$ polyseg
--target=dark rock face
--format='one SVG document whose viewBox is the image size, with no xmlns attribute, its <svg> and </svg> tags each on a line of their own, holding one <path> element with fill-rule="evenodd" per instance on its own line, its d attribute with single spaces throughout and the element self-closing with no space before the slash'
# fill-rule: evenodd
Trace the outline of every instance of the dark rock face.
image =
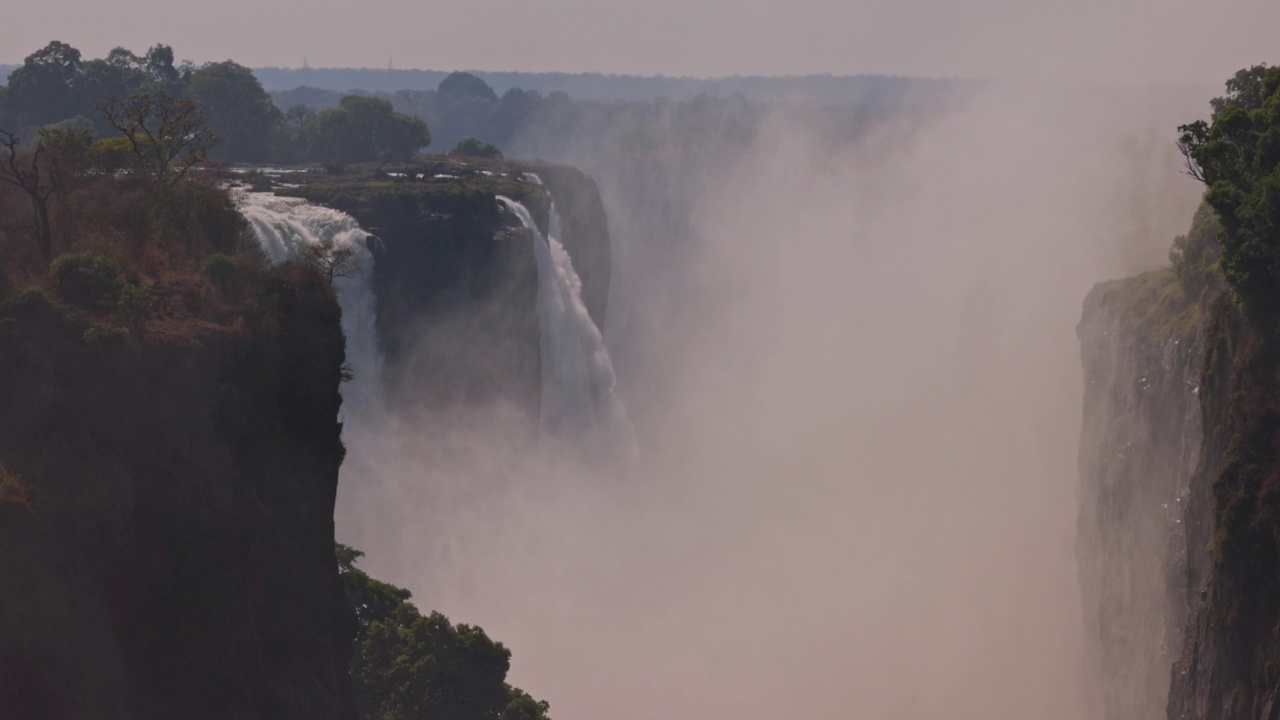
<svg viewBox="0 0 1280 720">
<path fill-rule="evenodd" d="M 593 179 L 573 167 L 546 163 L 527 162 L 521 164 L 541 178 L 555 200 L 563 227 L 561 241 L 569 254 L 582 281 L 582 298 L 596 326 L 603 329 L 607 310 L 611 273 L 611 246 L 607 217 L 597 185 Z"/>
<path fill-rule="evenodd" d="M 1194 476 L 1187 511 L 1187 523 L 1207 552 L 1191 555 L 1186 578 L 1196 601 L 1181 655 L 1173 669 L 1168 711 L 1169 720 L 1272 720 L 1280 716 L 1280 521 L 1280 356 L 1276 339 L 1263 337 L 1225 300 L 1216 306 L 1205 342 L 1202 403 L 1205 433 L 1204 459 Z"/>
<path fill-rule="evenodd" d="M 1076 546 L 1091 668 L 1101 692 L 1102 716 L 1114 720 L 1157 717 L 1164 712 L 1169 682 L 1168 670 L 1179 652 L 1189 604 L 1184 572 L 1188 548 L 1182 512 L 1200 451 L 1201 433 L 1198 387 L 1202 352 L 1197 303 L 1185 298 L 1174 274 L 1164 271 L 1097 285 L 1086 299 L 1079 331 L 1086 392 L 1080 454 L 1080 511 Z"/>
<path fill-rule="evenodd" d="M 536 417 L 541 391 L 540 333 L 537 312 L 538 277 L 531 236 L 496 200 L 498 194 L 523 202 L 544 234 L 549 227 L 550 189 L 563 223 L 564 243 L 583 283 L 583 300 L 598 325 L 603 323 L 609 285 L 609 238 L 603 206 L 593 181 L 575 169 L 542 163 L 450 161 L 390 181 L 348 176 L 301 186 L 287 192 L 348 213 L 378 238 L 370 244 L 375 258 L 374 277 L 379 343 L 384 353 L 386 380 L 393 406 L 402 411 L 434 412 L 446 407 L 478 407 L 497 404 Z M 523 172 L 538 172 L 546 188 L 522 179 Z M 433 180 L 437 170 L 448 177 Z"/>
<path fill-rule="evenodd" d="M 29 502 L 0 501 L 0 715 L 17 718 L 350 718 L 349 660 L 355 620 L 339 583 L 334 553 L 333 509 L 342 448 L 337 419 L 344 344 L 334 295 L 317 273 L 272 272 L 263 279 L 264 305 L 232 322 L 151 323 L 141 337 L 92 341 L 79 323 L 46 302 L 35 301 L 0 311 L 0 464 L 29 491 Z"/>
<path fill-rule="evenodd" d="M 1149 718 L 1164 714 L 1171 720 L 1277 720 L 1280 709 L 1280 340 L 1264 336 L 1214 287 L 1195 302 L 1179 297 L 1177 281 L 1166 271 L 1101 285 L 1091 293 L 1080 329 L 1086 381 L 1085 423 L 1082 435 L 1079 553 L 1086 622 L 1108 718 Z M 1170 673 L 1162 683 L 1154 673 Z"/>
</svg>

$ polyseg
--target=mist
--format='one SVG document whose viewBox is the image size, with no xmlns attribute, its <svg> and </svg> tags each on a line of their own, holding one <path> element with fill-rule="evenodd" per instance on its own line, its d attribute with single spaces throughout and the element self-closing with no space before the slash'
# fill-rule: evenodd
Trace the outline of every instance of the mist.
<svg viewBox="0 0 1280 720">
<path fill-rule="evenodd" d="M 876 120 L 855 136 L 832 140 L 794 107 L 773 105 L 745 150 L 720 153 L 664 190 L 668 198 L 638 197 L 636 171 L 582 149 L 564 152 L 598 180 L 610 217 L 615 267 L 606 334 L 641 450 L 637 460 L 604 465 L 522 431 L 516 414 L 498 406 L 440 417 L 347 409 L 347 446 L 336 517 L 338 539 L 366 551 L 368 572 L 413 590 L 417 604 L 484 628 L 514 651 L 510 681 L 547 700 L 557 720 L 827 715 L 884 718 L 1086 718 L 1097 708 L 1087 667 L 1075 552 L 1077 456 L 1083 390 L 1076 327 L 1083 297 L 1093 283 L 1159 265 L 1198 202 L 1197 184 L 1182 175 L 1171 131 L 1202 99 L 990 87 L 962 105 L 925 116 Z M 426 332 L 421 352 L 447 351 Z"/>
</svg>

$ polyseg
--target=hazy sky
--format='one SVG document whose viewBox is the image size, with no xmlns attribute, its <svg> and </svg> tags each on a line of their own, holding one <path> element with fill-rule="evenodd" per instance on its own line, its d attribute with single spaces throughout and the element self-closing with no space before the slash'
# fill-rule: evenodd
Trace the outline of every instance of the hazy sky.
<svg viewBox="0 0 1280 720">
<path fill-rule="evenodd" d="M 731 74 L 880 73 L 933 76 L 1036 77 L 1218 82 L 1243 65 L 1280 59 L 1274 31 L 1280 26 L 1280 2 L 1265 0 L 802 0 L 759 2 L 732 0 L 463 0 L 441 2 L 366 0 L 352 2 L 280 0 L 178 0 L 160 5 L 148 0 L 47 0 L 13 4 L 0 26 L 0 62 L 16 62 L 51 39 L 65 40 L 95 58 L 118 44 L 138 50 L 158 41 L 173 45 L 178 57 L 200 61 L 231 58 L 249 65 L 299 66 L 305 55 L 312 66 L 382 67 L 392 55 L 399 68 L 565 71 L 711 76 Z"/>
</svg>

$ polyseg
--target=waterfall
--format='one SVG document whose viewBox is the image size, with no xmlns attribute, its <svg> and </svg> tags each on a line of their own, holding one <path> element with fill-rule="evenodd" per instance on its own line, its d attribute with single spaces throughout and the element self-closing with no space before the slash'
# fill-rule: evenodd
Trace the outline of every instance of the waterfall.
<svg viewBox="0 0 1280 720">
<path fill-rule="evenodd" d="M 499 195 L 498 200 L 517 217 L 532 236 L 538 280 L 537 305 L 540 329 L 540 350 L 542 371 L 541 423 L 546 433 L 567 438 L 588 435 L 588 443 L 598 439 L 610 450 L 635 455 L 634 435 L 626 411 L 617 393 L 612 362 L 601 332 L 592 320 L 581 298 L 581 281 L 574 268 L 570 257 L 559 240 L 560 222 L 553 202 L 551 206 L 550 231 L 545 239 L 524 204 Z"/>
<path fill-rule="evenodd" d="M 310 204 L 299 198 L 282 197 L 262 192 L 239 193 L 239 210 L 251 225 L 260 247 L 271 262 L 276 263 L 299 258 L 308 247 L 331 243 L 336 248 L 353 248 L 356 269 L 346 277 L 334 277 L 334 283 L 342 313 L 342 329 L 347 342 L 346 357 L 355 377 L 342 386 L 344 426 L 344 437 L 350 433 L 353 418 L 360 426 L 381 413 L 381 394 L 378 387 L 381 363 L 375 331 L 375 302 L 372 284 L 373 258 L 367 247 L 368 233 L 361 229 L 354 218 L 339 211 Z"/>
</svg>

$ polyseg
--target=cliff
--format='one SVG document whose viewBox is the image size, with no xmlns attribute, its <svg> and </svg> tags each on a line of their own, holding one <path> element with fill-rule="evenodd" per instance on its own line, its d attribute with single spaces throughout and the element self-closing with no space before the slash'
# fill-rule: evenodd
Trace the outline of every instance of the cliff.
<svg viewBox="0 0 1280 720">
<path fill-rule="evenodd" d="M 1090 663 L 1100 695 L 1102 717 L 1115 719 L 1152 718 L 1163 715 L 1169 683 L 1168 669 L 1179 652 L 1189 604 L 1184 577 L 1188 543 L 1182 515 L 1200 451 L 1199 373 L 1202 358 L 1199 304 L 1187 298 L 1174 272 L 1166 270 L 1097 285 L 1088 295 L 1078 329 L 1085 382 L 1084 415 L 1079 462 L 1080 478 L 1077 553 Z"/>
<path fill-rule="evenodd" d="M 553 195 L 561 221 L 561 239 L 581 279 L 584 302 L 597 325 L 603 326 L 610 279 L 609 237 L 604 208 L 594 182 L 574 168 L 537 162 L 436 158 L 410 166 L 372 170 L 357 168 L 347 172 L 310 172 L 294 186 L 276 189 L 350 214 L 378 239 L 371 244 L 378 341 L 384 357 L 384 382 L 399 410 L 432 412 L 447 406 L 479 407 L 497 403 L 536 415 L 541 389 L 541 365 L 537 308 L 538 278 L 531 239 L 518 220 L 502 209 L 494 197 L 502 194 L 526 205 L 542 232 L 548 232 Z M 537 172 L 545 186 L 524 179 L 525 172 Z"/>
<path fill-rule="evenodd" d="M 1280 342 L 1259 332 L 1221 291 L 1220 277 L 1196 299 L 1189 298 L 1171 270 L 1098 285 L 1088 297 L 1079 330 L 1086 381 L 1085 410 L 1080 459 L 1081 481 L 1078 551 L 1083 602 L 1094 668 L 1107 718 L 1167 717 L 1171 720 L 1272 720 L 1280 716 L 1280 456 Z"/>
<path fill-rule="evenodd" d="M 334 554 L 333 513 L 338 471 L 344 453 L 337 420 L 344 345 L 334 294 L 317 272 L 286 265 L 273 270 L 243 268 L 239 290 L 231 300 L 197 273 L 166 272 L 154 277 L 147 314 L 127 329 L 109 312 L 71 307 L 45 291 L 31 290 L 10 299 L 0 308 L 0 705 L 6 718 L 341 718 L 350 716 L 348 668 L 355 618 L 343 595 Z"/>
<path fill-rule="evenodd" d="M 1196 600 L 1181 656 L 1173 667 L 1168 716 L 1171 720 L 1272 720 L 1280 715 L 1280 517 L 1280 356 L 1277 337 L 1267 337 L 1245 320 L 1235 304 L 1223 301 L 1216 306 L 1206 334 L 1202 400 L 1205 439 L 1203 457 L 1194 477 L 1187 512 L 1188 520 L 1207 527 L 1197 540 L 1206 551 L 1193 555 L 1187 569 L 1188 586 Z"/>
</svg>

